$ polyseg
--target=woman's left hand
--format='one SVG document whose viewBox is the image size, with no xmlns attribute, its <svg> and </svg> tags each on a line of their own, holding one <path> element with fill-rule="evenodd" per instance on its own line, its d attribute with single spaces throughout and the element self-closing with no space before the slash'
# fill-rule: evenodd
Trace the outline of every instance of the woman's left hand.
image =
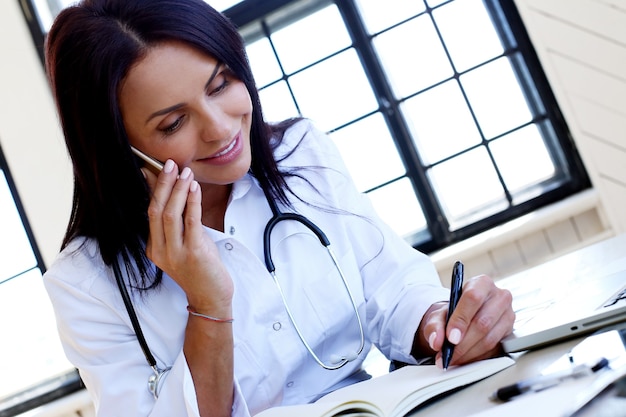
<svg viewBox="0 0 626 417">
<path fill-rule="evenodd" d="M 430 348 L 431 352 L 436 352 L 436 364 L 441 367 L 441 351 L 445 335 L 455 347 L 450 365 L 458 365 L 495 356 L 502 354 L 500 340 L 512 332 L 515 314 L 512 308 L 512 294 L 507 290 L 498 288 L 490 277 L 480 275 L 467 280 L 464 284 L 461 298 L 446 327 L 446 320 L 448 307 L 448 303 L 435 303 L 425 314 L 419 327 L 416 341 L 420 346 L 416 346 L 422 355 Z"/>
</svg>

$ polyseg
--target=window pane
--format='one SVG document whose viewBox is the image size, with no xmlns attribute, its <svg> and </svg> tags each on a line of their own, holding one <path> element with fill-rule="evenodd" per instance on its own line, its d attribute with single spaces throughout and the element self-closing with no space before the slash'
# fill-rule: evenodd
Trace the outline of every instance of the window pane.
<svg viewBox="0 0 626 417">
<path fill-rule="evenodd" d="M 369 33 L 375 33 L 387 28 L 408 18 L 416 15 L 425 11 L 425 6 L 423 2 L 419 1 L 395 0 L 357 0 L 357 5 L 361 13 Z"/>
<path fill-rule="evenodd" d="M 420 152 L 423 161 L 428 164 L 433 163 L 480 143 L 481 138 L 461 91 L 457 82 L 453 80 L 418 95 L 406 101 L 401 107 L 412 133 L 413 139 Z"/>
<path fill-rule="evenodd" d="M 271 37 L 284 69 L 286 73 L 292 73 L 312 63 L 328 56 L 351 45 L 351 40 L 343 22 L 342 18 L 336 6 L 332 5 L 310 15 L 272 34 Z"/>
<path fill-rule="evenodd" d="M 428 173 L 430 179 L 449 220 L 451 228 L 454 229 L 466 224 L 476 217 L 484 217 L 506 208 L 508 206 L 503 189 L 498 179 L 497 174 L 485 149 L 482 147 L 433 167 Z"/>
<path fill-rule="evenodd" d="M 457 71 L 461 72 L 490 59 L 502 54 L 503 48 L 482 0 L 457 0 L 433 11 L 433 16 L 440 31 Z"/>
<path fill-rule="evenodd" d="M 536 125 L 532 125 L 493 141 L 490 145 L 490 149 L 506 185 L 511 193 L 518 193 L 555 175 L 555 167 L 548 153 L 541 134 Z"/>
<path fill-rule="evenodd" d="M 531 121 L 532 116 L 524 96 L 508 59 L 501 58 L 495 61 L 461 76 L 460 80 L 467 95 L 485 137 L 490 138 L 503 133 Z"/>
<path fill-rule="evenodd" d="M 374 38 L 373 44 L 389 77 L 389 81 L 397 97 L 404 97 L 434 84 L 452 76 L 453 72 L 452 68 L 429 16 L 424 15 L 399 26 Z"/>
<path fill-rule="evenodd" d="M 381 114 L 378 113 L 331 133 L 332 138 L 336 144 L 359 190 L 363 192 L 404 175 L 406 171 L 387 126 Z"/>
<path fill-rule="evenodd" d="M 222 11 L 223 11 L 237 4 L 242 2 L 244 0 L 207 0 L 206 2 L 210 4 L 211 6 L 217 10 Z M 69 0 L 72 1 L 76 1 L 74 0 Z"/>
<path fill-rule="evenodd" d="M 3 170 L 0 171 L 0 253 L 4 254 L 0 263 L 0 286 L 4 280 L 37 266 L 37 261 L 35 257 L 28 237 L 10 191 Z"/>
<path fill-rule="evenodd" d="M 246 50 L 255 81 L 258 87 L 262 87 L 281 78 L 282 76 L 282 72 L 272 49 L 268 38 L 262 38 L 247 45 Z"/>
<path fill-rule="evenodd" d="M 0 318 L 0 333 L 4 342 L 0 344 L 0 357 L 4 358 L 0 363 L 0 401 L 39 384 L 44 381 L 65 374 L 73 369 L 65 357 L 59 341 L 53 311 L 43 284 L 40 270 L 36 268 L 0 284 Z"/>
<path fill-rule="evenodd" d="M 355 51 L 350 49 L 291 77 L 290 82 L 302 115 L 315 121 L 323 130 L 328 131 L 377 109 L 377 103 L 370 85 Z"/>
<path fill-rule="evenodd" d="M 386 223 L 397 233 L 405 237 L 418 233 L 426 229 L 426 221 L 424 217 L 423 212 L 410 182 L 406 177 L 400 180 L 386 186 L 373 191 L 367 194 L 377 212 Z"/>
<path fill-rule="evenodd" d="M 47 0 L 32 0 L 35 7 L 36 13 L 39 23 L 46 33 L 51 26 L 53 21 L 53 16 L 49 5 Z M 65 3 L 69 0 L 61 0 L 62 3 Z"/>
<path fill-rule="evenodd" d="M 285 81 L 282 81 L 259 91 L 259 98 L 261 102 L 264 114 L 264 118 L 269 122 L 278 122 L 293 117 L 299 116 L 297 109 L 287 85 Z"/>
</svg>

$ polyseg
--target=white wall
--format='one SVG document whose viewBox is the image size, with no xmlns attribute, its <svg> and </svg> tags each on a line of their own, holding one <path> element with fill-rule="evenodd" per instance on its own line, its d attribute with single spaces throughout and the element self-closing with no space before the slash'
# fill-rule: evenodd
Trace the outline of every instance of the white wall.
<svg viewBox="0 0 626 417">
<path fill-rule="evenodd" d="M 626 0 L 515 0 L 562 110 L 572 131 L 575 141 L 594 184 L 611 226 L 618 232 L 626 232 L 626 130 Z"/>
</svg>

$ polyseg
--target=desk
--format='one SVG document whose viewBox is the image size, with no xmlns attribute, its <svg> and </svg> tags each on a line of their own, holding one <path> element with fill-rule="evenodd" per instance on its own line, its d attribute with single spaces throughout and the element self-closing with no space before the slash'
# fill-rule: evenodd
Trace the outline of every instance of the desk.
<svg viewBox="0 0 626 417">
<path fill-rule="evenodd" d="M 517 360 L 515 365 L 495 375 L 436 401 L 419 409 L 410 415 L 416 417 L 464 417 L 483 412 L 487 415 L 511 415 L 506 409 L 519 399 L 505 405 L 488 399 L 496 389 L 539 374 L 547 367 L 584 339 L 584 336 L 539 349 L 511 355 Z M 558 280 L 559 278 L 578 279 L 591 272 L 607 274 L 614 272 L 626 264 L 626 233 L 586 247 L 497 282 L 498 286 L 511 290 L 514 297 L 514 309 L 517 300 L 531 294 L 534 286 L 551 285 L 550 279 Z M 593 376 L 587 379 L 561 388 L 567 390 L 569 403 L 554 404 L 550 405 L 564 410 L 571 406 L 578 392 L 593 380 Z M 540 393 L 546 395 L 530 394 L 525 397 L 527 415 L 533 415 L 531 408 L 542 409 L 553 388 Z M 535 417 L 546 417 L 561 414 L 553 412 L 535 414 Z M 536 400 L 533 405 L 533 395 Z M 549 403 L 556 402 L 550 399 Z"/>
</svg>

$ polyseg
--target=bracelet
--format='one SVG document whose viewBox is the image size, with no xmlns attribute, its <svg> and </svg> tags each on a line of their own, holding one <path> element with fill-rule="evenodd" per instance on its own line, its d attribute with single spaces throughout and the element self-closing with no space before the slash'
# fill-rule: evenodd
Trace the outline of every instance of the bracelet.
<svg viewBox="0 0 626 417">
<path fill-rule="evenodd" d="M 199 313 L 192 308 L 192 307 L 188 305 L 187 307 L 187 311 L 193 316 L 194 316 L 210 321 L 222 323 L 231 323 L 235 320 L 233 318 L 223 319 L 210 316 Z"/>
</svg>

